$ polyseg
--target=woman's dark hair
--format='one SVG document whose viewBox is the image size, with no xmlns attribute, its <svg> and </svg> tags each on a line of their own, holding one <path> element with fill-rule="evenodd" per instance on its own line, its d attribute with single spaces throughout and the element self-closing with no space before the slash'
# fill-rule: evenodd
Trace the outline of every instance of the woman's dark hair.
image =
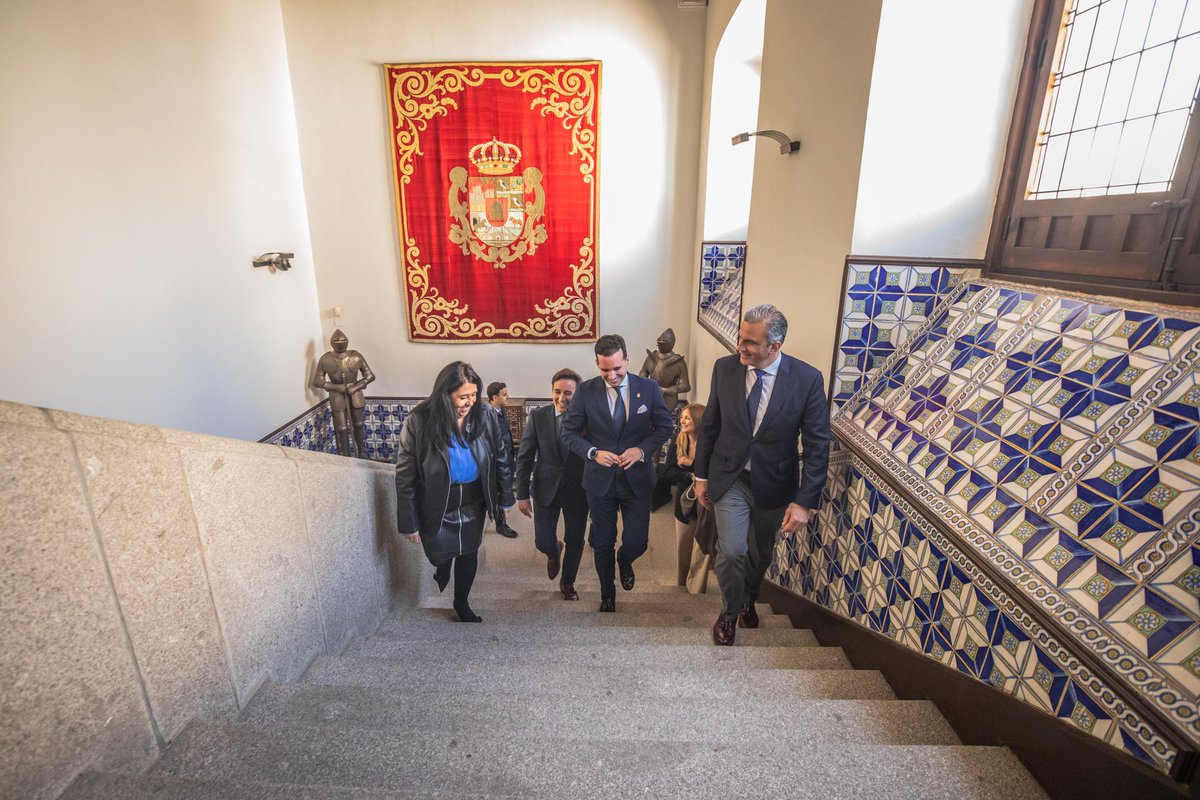
<svg viewBox="0 0 1200 800">
<path fill-rule="evenodd" d="M 481 399 L 483 395 L 483 380 L 468 362 L 456 361 L 447 365 L 438 373 L 429 397 L 423 400 L 414 408 L 412 413 L 422 413 L 428 416 L 428 427 L 433 441 L 439 450 L 446 451 L 453 436 L 458 434 L 457 418 L 449 396 L 467 383 L 474 384 L 479 395 L 467 415 L 461 437 L 466 441 L 471 441 L 482 433 L 485 423 Z"/>
</svg>

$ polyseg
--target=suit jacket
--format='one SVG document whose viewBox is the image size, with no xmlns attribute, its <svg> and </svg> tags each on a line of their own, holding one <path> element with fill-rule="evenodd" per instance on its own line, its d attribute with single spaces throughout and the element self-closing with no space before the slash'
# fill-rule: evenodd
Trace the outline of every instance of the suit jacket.
<svg viewBox="0 0 1200 800">
<path fill-rule="evenodd" d="M 558 436 L 555 423 L 555 408 L 551 405 L 532 410 L 529 415 L 521 440 L 515 463 L 516 496 L 518 500 L 530 499 L 532 486 L 532 498 L 543 507 L 553 506 L 560 487 L 571 489 L 583 496 L 582 483 L 584 461 L 561 442 Z"/>
<path fill-rule="evenodd" d="M 735 354 L 719 359 L 714 366 L 708 404 L 702 422 L 693 466 L 696 477 L 709 480 L 708 491 L 713 500 L 719 499 L 732 484 L 749 460 L 751 469 L 751 489 L 756 504 L 765 509 L 778 508 L 792 502 L 809 509 L 817 508 L 826 479 L 829 454 L 830 422 L 821 373 L 806 363 L 782 353 L 781 361 L 766 411 L 756 434 L 752 435 L 747 407 L 746 368 Z M 797 442 L 802 442 L 804 456 L 802 477 Z"/>
<path fill-rule="evenodd" d="M 625 471 L 631 487 L 640 496 L 651 494 L 657 478 L 651 460 L 654 454 L 673 433 L 674 421 L 665 404 L 660 387 L 656 381 L 628 374 L 628 419 L 618 436 L 608 405 L 607 385 L 601 376 L 580 383 L 563 425 L 562 438 L 572 452 L 586 460 L 589 451 L 594 448 L 619 454 L 631 447 L 639 447 L 644 454 L 643 460 Z M 583 485 L 589 494 L 606 495 L 619 467 L 605 467 L 589 459 L 584 466 Z"/>
</svg>

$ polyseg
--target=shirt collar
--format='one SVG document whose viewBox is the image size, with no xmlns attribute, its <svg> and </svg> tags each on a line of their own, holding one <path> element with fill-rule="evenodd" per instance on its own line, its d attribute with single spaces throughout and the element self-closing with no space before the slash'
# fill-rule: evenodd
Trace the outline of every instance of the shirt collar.
<svg viewBox="0 0 1200 800">
<path fill-rule="evenodd" d="M 783 356 L 782 351 L 780 351 L 773 362 L 762 370 L 765 374 L 774 377 L 777 375 Z M 753 375 L 756 368 L 752 366 L 747 365 L 746 369 L 748 374 Z"/>
</svg>

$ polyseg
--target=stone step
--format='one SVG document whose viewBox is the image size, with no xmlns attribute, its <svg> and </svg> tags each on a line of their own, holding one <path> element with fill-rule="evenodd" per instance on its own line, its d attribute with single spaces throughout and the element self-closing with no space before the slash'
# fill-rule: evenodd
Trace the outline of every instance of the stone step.
<svg viewBox="0 0 1200 800">
<path fill-rule="evenodd" d="M 789 797 L 798 800 L 949 798 L 956 800 L 1031 800 L 1046 796 L 1006 748 L 947 745 L 898 746 L 822 742 L 822 731 L 796 725 L 786 739 L 745 743 L 615 741 L 511 736 L 462 735 L 443 731 L 404 732 L 196 721 L 183 730 L 149 774 L 256 783 L 378 788 L 421 794 L 460 792 L 526 798 L 598 797 L 622 799 L 669 798 Z"/>
<path fill-rule="evenodd" d="M 493 611 L 535 611 L 553 614 L 579 614 L 594 615 L 598 613 L 599 596 L 581 595 L 580 601 L 565 601 L 560 594 L 510 598 L 495 598 L 472 593 L 469 604 L 481 615 L 484 608 Z M 721 612 L 722 606 L 719 602 L 697 601 L 687 597 L 672 598 L 639 596 L 636 591 L 616 598 L 617 613 L 636 614 L 674 614 L 691 618 L 704 618 L 711 624 Z M 774 614 L 768 607 L 758 610 L 762 627 L 792 627 L 790 619 L 784 615 Z M 447 594 L 423 598 L 420 608 L 433 609 L 451 609 L 453 597 Z"/>
<path fill-rule="evenodd" d="M 441 613 L 420 618 L 412 616 L 405 618 L 393 617 L 383 623 L 372 638 L 387 638 L 401 641 L 454 642 L 493 642 L 547 644 L 592 644 L 622 647 L 628 644 L 691 644 L 712 647 L 711 623 L 692 627 L 652 627 L 619 625 L 590 625 L 590 619 L 546 620 L 538 617 L 536 623 L 525 622 L 507 623 L 491 617 L 480 624 L 465 624 L 454 621 L 450 615 Z M 753 630 L 737 629 L 734 647 L 813 646 L 819 644 L 811 630 L 790 628 L 761 628 Z M 627 618 L 618 614 L 597 616 Z"/>
<path fill-rule="evenodd" d="M 567 670 L 557 670 L 548 664 L 538 670 L 526 664 L 460 664 L 442 660 L 412 662 L 366 657 L 328 657 L 318 659 L 300 679 L 303 684 L 377 687 L 400 686 L 439 692 L 455 692 L 487 695 L 498 692 L 579 697 L 607 696 L 640 697 L 734 698 L 768 696 L 782 703 L 807 696 L 805 673 L 811 670 L 852 670 L 839 648 L 806 648 L 807 662 L 803 668 L 779 669 L 735 668 L 741 680 L 728 682 L 729 668 L 711 664 L 673 665 L 666 667 L 572 666 Z"/>
<path fill-rule="evenodd" d="M 402 731 L 418 735 L 426 733 L 452 733 L 468 736 L 484 730 L 490 735 L 624 741 L 739 742 L 787 740 L 801 730 L 819 733 L 819 741 L 870 744 L 960 744 L 959 739 L 932 703 L 920 700 L 795 698 L 788 703 L 752 696 L 731 698 L 615 696 L 560 696 L 531 690 L 514 694 L 495 684 L 489 694 L 430 692 L 438 687 L 382 687 L 276 684 L 262 687 L 239 717 L 239 721 L 265 726 L 284 725 Z M 820 693 L 831 676 L 834 692 L 845 688 L 838 679 L 855 671 L 832 671 L 806 676 L 805 693 Z M 738 672 L 722 676 L 726 682 L 754 681 L 757 676 Z"/>
<path fill-rule="evenodd" d="M 164 775 L 140 775 L 87 771 L 78 776 L 58 800 L 248 800 L 362 800 L 491 800 L 504 796 L 480 794 L 463 790 L 456 790 L 450 793 L 432 792 L 418 793 L 359 788 L 235 782 L 223 780 L 200 780 Z"/>
<path fill-rule="evenodd" d="M 659 603 L 624 603 L 617 597 L 615 614 L 598 612 L 599 599 L 565 602 L 536 608 L 502 601 L 472 600 L 472 609 L 487 623 L 525 624 L 542 626 L 565 623 L 593 626 L 626 626 L 670 628 L 674 627 L 705 629 L 709 634 L 718 614 L 708 609 L 686 608 L 661 608 Z M 381 630 L 393 631 L 403 626 L 406 622 L 432 619 L 458 622 L 455 613 L 447 608 L 417 608 L 389 618 L 382 623 Z M 792 629 L 792 622 L 784 615 L 761 615 L 761 628 L 774 629 Z"/>
<path fill-rule="evenodd" d="M 525 599 L 533 601 L 566 602 L 558 589 L 558 581 L 545 580 L 544 573 L 537 582 L 491 584 L 475 581 L 470 596 L 473 602 L 476 598 L 501 599 Z M 638 602 L 664 602 L 676 600 L 706 607 L 711 606 L 719 610 L 722 600 L 719 593 L 691 594 L 681 587 L 671 586 L 643 586 L 640 579 L 633 590 L 628 592 L 618 589 L 618 600 L 623 600 L 627 603 Z M 598 585 L 578 582 L 574 585 L 582 597 L 591 596 L 599 598 Z M 453 582 L 445 593 L 428 595 L 432 597 L 451 596 Z M 760 614 L 771 612 L 769 607 L 761 604 L 756 607 Z"/>
<path fill-rule="evenodd" d="M 467 663 L 472 660 L 481 665 L 521 664 L 540 668 L 552 664 L 560 668 L 573 668 L 577 666 L 623 666 L 628 668 L 689 666 L 706 664 L 741 669 L 803 668 L 809 663 L 811 647 L 784 646 L 767 648 L 716 647 L 710 644 L 550 643 L 515 643 L 491 641 L 412 641 L 391 637 L 371 637 L 354 640 L 340 655 L 344 657 L 391 658 L 405 665 L 435 662 Z"/>
</svg>

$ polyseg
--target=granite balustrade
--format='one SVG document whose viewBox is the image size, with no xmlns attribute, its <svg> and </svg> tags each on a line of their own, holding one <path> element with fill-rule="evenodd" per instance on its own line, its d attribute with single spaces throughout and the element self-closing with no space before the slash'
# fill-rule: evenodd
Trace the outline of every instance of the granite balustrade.
<svg viewBox="0 0 1200 800">
<path fill-rule="evenodd" d="M 0 435 L 6 455 L 0 471 L 0 619 L 4 644 L 0 654 L 0 784 L 6 797 L 54 798 L 83 768 L 137 770 L 151 763 L 192 718 L 225 719 L 235 716 L 265 681 L 295 680 L 317 656 L 337 654 L 356 634 L 371 632 L 390 611 L 413 605 L 429 579 L 420 550 L 395 536 L 395 493 L 392 466 L 278 446 L 252 443 L 0 402 Z"/>
</svg>

